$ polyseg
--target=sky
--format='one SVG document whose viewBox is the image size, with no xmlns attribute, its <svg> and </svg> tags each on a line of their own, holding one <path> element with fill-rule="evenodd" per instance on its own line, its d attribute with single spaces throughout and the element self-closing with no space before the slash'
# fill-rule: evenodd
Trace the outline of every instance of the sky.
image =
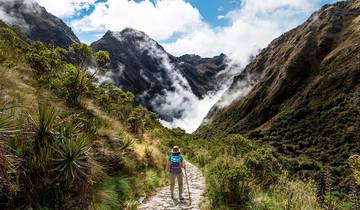
<svg viewBox="0 0 360 210">
<path fill-rule="evenodd" d="M 270 41 L 306 20 L 311 14 L 325 4 L 334 2 L 336 0 L 58 0 L 55 4 L 53 0 L 35 0 L 41 5 L 45 7 L 48 11 L 61 18 L 73 29 L 81 41 L 89 44 L 98 39 L 108 30 L 119 31 L 127 27 L 134 28 L 143 31 L 163 45 L 167 51 L 175 55 L 190 54 L 197 54 L 208 57 L 224 53 L 241 63 L 246 64 L 248 57 L 267 45 Z"/>
</svg>

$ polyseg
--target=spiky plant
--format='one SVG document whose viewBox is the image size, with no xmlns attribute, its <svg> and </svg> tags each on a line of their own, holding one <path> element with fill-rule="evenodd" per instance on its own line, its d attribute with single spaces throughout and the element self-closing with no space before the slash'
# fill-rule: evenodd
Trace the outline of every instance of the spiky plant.
<svg viewBox="0 0 360 210">
<path fill-rule="evenodd" d="M 35 145 L 34 152 L 36 153 L 40 153 L 43 148 L 47 146 L 52 139 L 52 131 L 55 129 L 57 117 L 58 117 L 58 113 L 55 108 L 47 104 L 43 103 L 39 103 L 38 106 L 38 116 L 34 117 L 29 114 L 29 119 L 33 129 L 33 131 L 35 134 Z"/>
<path fill-rule="evenodd" d="M 77 180 L 82 180 L 87 181 L 90 172 L 91 166 L 89 154 L 90 146 L 85 136 L 83 135 L 76 135 L 71 137 L 67 136 L 63 136 L 58 144 L 54 148 L 55 153 L 54 162 L 54 171 L 58 173 L 57 179 L 61 180 L 61 182 L 65 183 L 68 188 Z"/>
<path fill-rule="evenodd" d="M 133 139 L 127 137 L 125 138 L 121 141 L 121 145 L 119 149 L 121 151 L 125 151 L 131 147 L 135 142 Z"/>
<path fill-rule="evenodd" d="M 38 108 L 38 119 L 36 120 L 32 120 L 37 130 L 37 133 L 38 137 L 42 138 L 43 137 L 52 132 L 50 130 L 54 128 L 55 121 L 57 117 L 57 112 L 54 107 L 51 106 L 47 104 L 41 103 L 39 103 Z"/>
</svg>

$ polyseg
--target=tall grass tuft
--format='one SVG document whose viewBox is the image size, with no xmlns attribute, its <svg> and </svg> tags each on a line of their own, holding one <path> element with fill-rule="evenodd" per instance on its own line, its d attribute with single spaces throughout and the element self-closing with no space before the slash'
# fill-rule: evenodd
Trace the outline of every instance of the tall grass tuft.
<svg viewBox="0 0 360 210">
<path fill-rule="evenodd" d="M 63 181 L 68 186 L 72 185 L 74 181 L 79 180 L 86 180 L 90 176 L 91 166 L 88 153 L 90 149 L 90 145 L 89 145 L 85 136 L 81 135 L 79 136 L 73 136 L 70 138 L 61 138 L 59 143 L 53 148 L 55 152 L 53 160 L 54 162 L 54 170 L 58 174 L 57 178 Z"/>
<path fill-rule="evenodd" d="M 127 200 L 130 200 L 133 196 L 131 187 L 128 179 L 120 176 L 116 176 L 114 177 L 107 177 L 104 181 L 100 183 L 95 186 L 95 191 L 92 205 L 95 209 L 99 209 L 116 210 L 124 208 Z"/>
<path fill-rule="evenodd" d="M 147 187 L 148 189 L 153 190 L 160 186 L 161 184 L 160 178 L 154 170 L 151 169 L 146 172 L 146 179 L 145 177 Z"/>
<path fill-rule="evenodd" d="M 32 129 L 36 136 L 35 137 L 35 145 L 34 152 L 36 153 L 40 153 L 41 149 L 42 149 L 48 146 L 50 142 L 47 141 L 53 141 L 53 137 L 52 132 L 56 125 L 56 120 L 58 116 L 58 113 L 55 108 L 47 104 L 43 103 L 39 103 L 38 106 L 38 116 L 34 117 L 29 114 L 29 119 Z"/>
</svg>

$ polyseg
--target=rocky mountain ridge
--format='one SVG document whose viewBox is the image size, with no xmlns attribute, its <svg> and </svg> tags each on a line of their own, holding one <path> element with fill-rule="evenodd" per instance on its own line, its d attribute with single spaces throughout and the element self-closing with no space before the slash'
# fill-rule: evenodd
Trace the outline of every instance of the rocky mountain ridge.
<svg viewBox="0 0 360 210">
<path fill-rule="evenodd" d="M 74 42 L 80 42 L 79 40 L 73 32 L 62 20 L 47 12 L 45 8 L 40 6 L 38 3 L 32 0 L 0 0 L 0 19 L 10 26 L 14 27 L 20 34 L 27 38 L 31 41 L 40 41 L 60 47 L 67 48 Z"/>
<path fill-rule="evenodd" d="M 227 106 L 214 108 L 204 123 L 197 131 L 197 135 L 206 138 L 236 133 L 244 134 L 256 140 L 270 144 L 280 153 L 286 155 L 286 162 L 293 171 L 305 174 L 312 170 L 319 170 L 325 166 L 341 177 L 349 174 L 349 170 L 346 166 L 346 161 L 349 156 L 360 152 L 359 136 L 360 130 L 360 39 L 360 0 L 350 0 L 325 6 L 319 11 L 315 13 L 303 24 L 276 39 L 255 58 L 245 69 L 242 74 L 235 78 L 234 83 L 227 93 L 243 91 L 236 83 L 250 84 L 253 88 L 249 92 L 238 97 Z"/>
<path fill-rule="evenodd" d="M 210 58 L 204 58 L 194 55 L 184 55 L 180 57 L 176 57 L 166 52 L 162 46 L 143 32 L 131 28 L 127 28 L 119 32 L 108 31 L 101 39 L 91 44 L 91 46 L 95 51 L 100 50 L 104 50 L 110 52 L 111 62 L 111 77 L 115 84 L 122 88 L 132 91 L 137 97 L 137 101 L 146 106 L 152 110 L 160 104 L 169 103 L 161 98 L 168 92 L 179 92 L 183 91 L 194 95 L 199 98 L 203 97 L 211 91 L 215 91 L 219 89 L 226 76 L 218 76 L 220 72 L 226 71 L 227 67 L 227 57 L 223 54 Z M 162 118 L 169 119 L 180 116 L 182 113 L 158 113 Z"/>
</svg>

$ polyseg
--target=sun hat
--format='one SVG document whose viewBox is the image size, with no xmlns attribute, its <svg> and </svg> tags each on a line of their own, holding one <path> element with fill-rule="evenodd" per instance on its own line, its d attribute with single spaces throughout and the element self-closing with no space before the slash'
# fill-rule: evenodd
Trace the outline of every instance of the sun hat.
<svg viewBox="0 0 360 210">
<path fill-rule="evenodd" d="M 178 146 L 174 146 L 171 151 L 173 154 L 177 154 L 180 153 L 180 148 Z"/>
</svg>

